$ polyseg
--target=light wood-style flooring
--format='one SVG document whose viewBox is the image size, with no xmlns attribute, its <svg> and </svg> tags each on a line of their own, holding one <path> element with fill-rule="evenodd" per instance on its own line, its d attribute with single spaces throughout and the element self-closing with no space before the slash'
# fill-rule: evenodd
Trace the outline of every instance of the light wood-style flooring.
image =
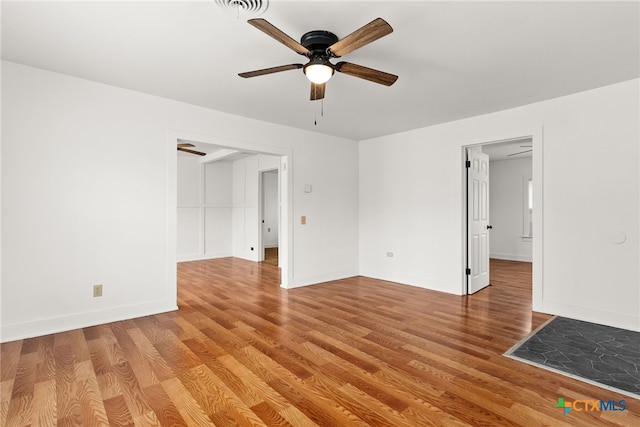
<svg viewBox="0 0 640 427">
<path fill-rule="evenodd" d="M 640 401 L 501 356 L 505 351 L 550 317 L 531 312 L 531 265 L 523 262 L 492 261 L 492 285 L 472 296 L 462 297 L 361 277 L 290 290 L 279 288 L 279 270 L 273 265 L 229 258 L 179 264 L 179 311 L 1 344 L 0 426 L 304 426 L 640 426 Z M 566 416 L 554 406 L 560 396 L 567 400 L 626 399 L 627 412 L 572 411 Z"/>
</svg>

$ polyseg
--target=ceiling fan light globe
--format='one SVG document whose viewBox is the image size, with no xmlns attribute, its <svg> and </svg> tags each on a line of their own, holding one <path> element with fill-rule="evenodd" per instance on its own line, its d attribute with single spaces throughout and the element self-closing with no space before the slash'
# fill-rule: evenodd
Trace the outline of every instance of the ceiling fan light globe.
<svg viewBox="0 0 640 427">
<path fill-rule="evenodd" d="M 307 65 L 304 69 L 305 74 L 310 81 L 316 84 L 321 84 L 326 82 L 330 79 L 334 72 L 334 69 L 328 65 L 315 63 Z"/>
</svg>

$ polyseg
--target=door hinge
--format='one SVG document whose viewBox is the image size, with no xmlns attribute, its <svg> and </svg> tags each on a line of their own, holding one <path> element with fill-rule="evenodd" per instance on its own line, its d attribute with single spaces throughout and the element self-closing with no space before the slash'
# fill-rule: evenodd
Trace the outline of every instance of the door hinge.
<svg viewBox="0 0 640 427">
<path fill-rule="evenodd" d="M 469 160 L 468 159 L 465 163 L 466 168 L 472 167 L 471 166 L 471 161 Z"/>
<path fill-rule="evenodd" d="M 471 275 L 471 270 L 470 268 L 466 268 L 465 273 L 467 275 Z"/>
</svg>

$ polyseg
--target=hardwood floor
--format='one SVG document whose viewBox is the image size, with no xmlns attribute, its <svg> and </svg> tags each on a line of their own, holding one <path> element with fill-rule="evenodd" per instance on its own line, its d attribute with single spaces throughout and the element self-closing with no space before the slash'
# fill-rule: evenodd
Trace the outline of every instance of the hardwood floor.
<svg viewBox="0 0 640 427">
<path fill-rule="evenodd" d="M 179 311 L 1 344 L 0 426 L 290 426 L 539 426 L 589 426 L 640 425 L 639 401 L 501 356 L 504 352 L 550 316 L 531 312 L 530 264 L 492 260 L 492 285 L 473 296 L 462 297 L 361 277 L 290 290 L 280 289 L 276 266 L 229 258 L 179 264 Z M 562 410 L 554 407 L 560 396 L 567 400 L 626 399 L 626 412 L 572 411 L 564 417 Z"/>
<path fill-rule="evenodd" d="M 278 253 L 279 255 L 279 248 L 277 247 L 273 247 L 269 248 L 265 248 L 264 251 L 264 262 L 278 266 L 279 262 Z"/>
</svg>

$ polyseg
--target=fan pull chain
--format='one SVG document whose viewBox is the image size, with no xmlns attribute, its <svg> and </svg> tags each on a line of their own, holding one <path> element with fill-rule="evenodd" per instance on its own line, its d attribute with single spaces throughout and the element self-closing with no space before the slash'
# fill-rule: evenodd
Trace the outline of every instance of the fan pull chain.
<svg viewBox="0 0 640 427">
<path fill-rule="evenodd" d="M 321 117 L 324 117 L 324 99 L 321 99 L 321 108 L 320 106 Z M 314 120 L 314 125 L 317 126 L 317 110 L 316 108 L 314 115 L 315 115 Z"/>
</svg>

